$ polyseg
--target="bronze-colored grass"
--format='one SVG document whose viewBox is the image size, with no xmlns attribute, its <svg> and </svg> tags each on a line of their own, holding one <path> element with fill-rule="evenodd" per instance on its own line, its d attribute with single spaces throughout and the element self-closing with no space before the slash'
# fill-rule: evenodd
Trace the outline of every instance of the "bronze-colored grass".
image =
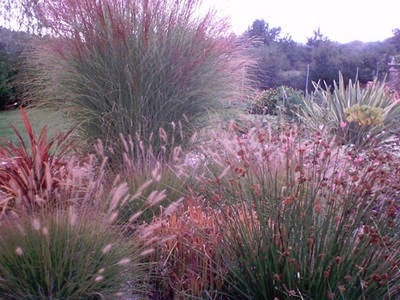
<svg viewBox="0 0 400 300">
<path fill-rule="evenodd" d="M 217 250 L 218 245 L 221 241 L 220 229 L 218 225 L 217 219 L 220 218 L 220 213 L 210 207 L 202 200 L 188 197 L 184 202 L 181 208 L 166 217 L 162 227 L 154 232 L 162 239 L 153 259 L 158 261 L 155 265 L 155 289 L 154 294 L 159 298 L 165 299 L 170 297 L 175 298 L 201 297 L 212 298 L 218 297 L 222 295 L 225 282 L 225 277 L 227 270 L 222 261 Z"/>
</svg>

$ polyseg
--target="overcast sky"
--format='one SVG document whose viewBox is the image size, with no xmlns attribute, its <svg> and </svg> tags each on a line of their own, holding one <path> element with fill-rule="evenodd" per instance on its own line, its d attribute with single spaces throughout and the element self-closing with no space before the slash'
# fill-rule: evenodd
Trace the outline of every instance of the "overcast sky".
<svg viewBox="0 0 400 300">
<path fill-rule="evenodd" d="M 343 43 L 358 40 L 366 42 L 371 41 L 380 41 L 392 36 L 392 30 L 400 27 L 400 0 L 304 0 L 204 0 L 205 4 L 216 8 L 220 13 L 230 17 L 233 31 L 238 34 L 244 32 L 255 19 L 263 19 L 274 27 L 281 26 L 282 32 L 290 34 L 295 41 L 305 43 L 308 37 L 313 36 L 313 31 L 320 27 L 322 33 L 330 39 Z"/>
</svg>

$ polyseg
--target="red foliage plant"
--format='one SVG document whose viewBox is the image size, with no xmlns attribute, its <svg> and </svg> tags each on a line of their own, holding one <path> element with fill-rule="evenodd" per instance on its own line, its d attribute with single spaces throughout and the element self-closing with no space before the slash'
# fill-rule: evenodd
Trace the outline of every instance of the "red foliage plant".
<svg viewBox="0 0 400 300">
<path fill-rule="evenodd" d="M 52 193 L 56 190 L 67 174 L 67 161 L 65 157 L 71 148 L 71 142 L 67 141 L 72 131 L 70 131 L 64 135 L 59 134 L 53 137 L 47 143 L 47 128 L 43 126 L 39 136 L 35 136 L 31 125 L 23 108 L 21 108 L 21 112 L 26 131 L 29 138 L 29 144 L 27 144 L 19 131 L 12 125 L 10 125 L 19 139 L 19 146 L 9 142 L 3 138 L 0 138 L 4 145 L 0 145 L 0 208 L 1 214 L 11 211 L 18 212 L 19 210 L 30 211 L 55 203 L 48 203 L 53 198 Z"/>
</svg>

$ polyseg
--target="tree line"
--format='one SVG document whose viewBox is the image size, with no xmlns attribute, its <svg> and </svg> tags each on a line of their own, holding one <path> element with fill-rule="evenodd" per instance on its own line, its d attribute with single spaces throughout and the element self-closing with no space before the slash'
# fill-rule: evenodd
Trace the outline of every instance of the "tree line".
<svg viewBox="0 0 400 300">
<path fill-rule="evenodd" d="M 338 80 L 339 70 L 343 75 L 346 81 L 357 76 L 358 80 L 364 84 L 376 78 L 383 80 L 388 74 L 388 64 L 392 56 L 400 53 L 400 29 L 393 30 L 393 36 L 383 41 L 365 43 L 358 41 L 342 44 L 331 40 L 318 29 L 308 39 L 306 44 L 296 43 L 289 34 L 284 35 L 280 27 L 274 27 L 264 20 L 255 20 L 243 34 L 238 38 L 239 42 L 244 44 L 248 55 L 252 57 L 255 63 L 249 70 L 254 86 L 259 89 L 273 88 L 284 85 L 305 91 L 313 89 L 312 82 L 324 81 L 329 85 Z M 18 99 L 18 88 L 14 80 L 19 71 L 19 55 L 33 35 L 23 32 L 12 31 L 0 27 L 0 107 L 13 103 Z"/>
<path fill-rule="evenodd" d="M 388 71 L 388 64 L 392 56 L 400 53 L 400 29 L 393 30 L 393 36 L 381 42 L 373 42 L 365 43 L 358 41 L 343 44 L 332 41 L 318 29 L 308 39 L 306 44 L 297 43 L 288 35 L 282 35 L 281 27 L 273 27 L 264 20 L 255 20 L 245 33 L 241 37 L 241 41 L 248 44 L 248 52 L 256 60 L 256 65 L 250 70 L 256 86 L 261 89 L 271 88 L 284 85 L 303 90 L 312 88 L 311 82 L 325 81 L 329 85 L 338 78 L 339 70 L 346 80 L 357 76 L 361 83 L 367 83 L 375 78 L 384 79 Z"/>
</svg>

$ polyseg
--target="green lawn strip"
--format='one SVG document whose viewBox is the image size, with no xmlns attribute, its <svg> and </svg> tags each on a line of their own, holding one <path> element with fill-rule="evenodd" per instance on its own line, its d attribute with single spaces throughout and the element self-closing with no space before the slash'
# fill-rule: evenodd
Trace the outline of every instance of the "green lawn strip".
<svg viewBox="0 0 400 300">
<path fill-rule="evenodd" d="M 33 128 L 35 134 L 39 134 L 42 127 L 47 125 L 49 134 L 49 138 L 53 136 L 59 132 L 66 132 L 70 127 L 67 121 L 66 117 L 62 112 L 53 110 L 47 109 L 26 108 L 27 115 Z M 0 111 L 0 137 L 12 142 L 16 142 L 18 140 L 12 128 L 11 129 L 10 123 L 17 128 L 17 129 L 22 135 L 25 141 L 28 136 L 27 136 L 23 121 L 22 120 L 21 113 L 19 109 L 14 110 Z"/>
</svg>

